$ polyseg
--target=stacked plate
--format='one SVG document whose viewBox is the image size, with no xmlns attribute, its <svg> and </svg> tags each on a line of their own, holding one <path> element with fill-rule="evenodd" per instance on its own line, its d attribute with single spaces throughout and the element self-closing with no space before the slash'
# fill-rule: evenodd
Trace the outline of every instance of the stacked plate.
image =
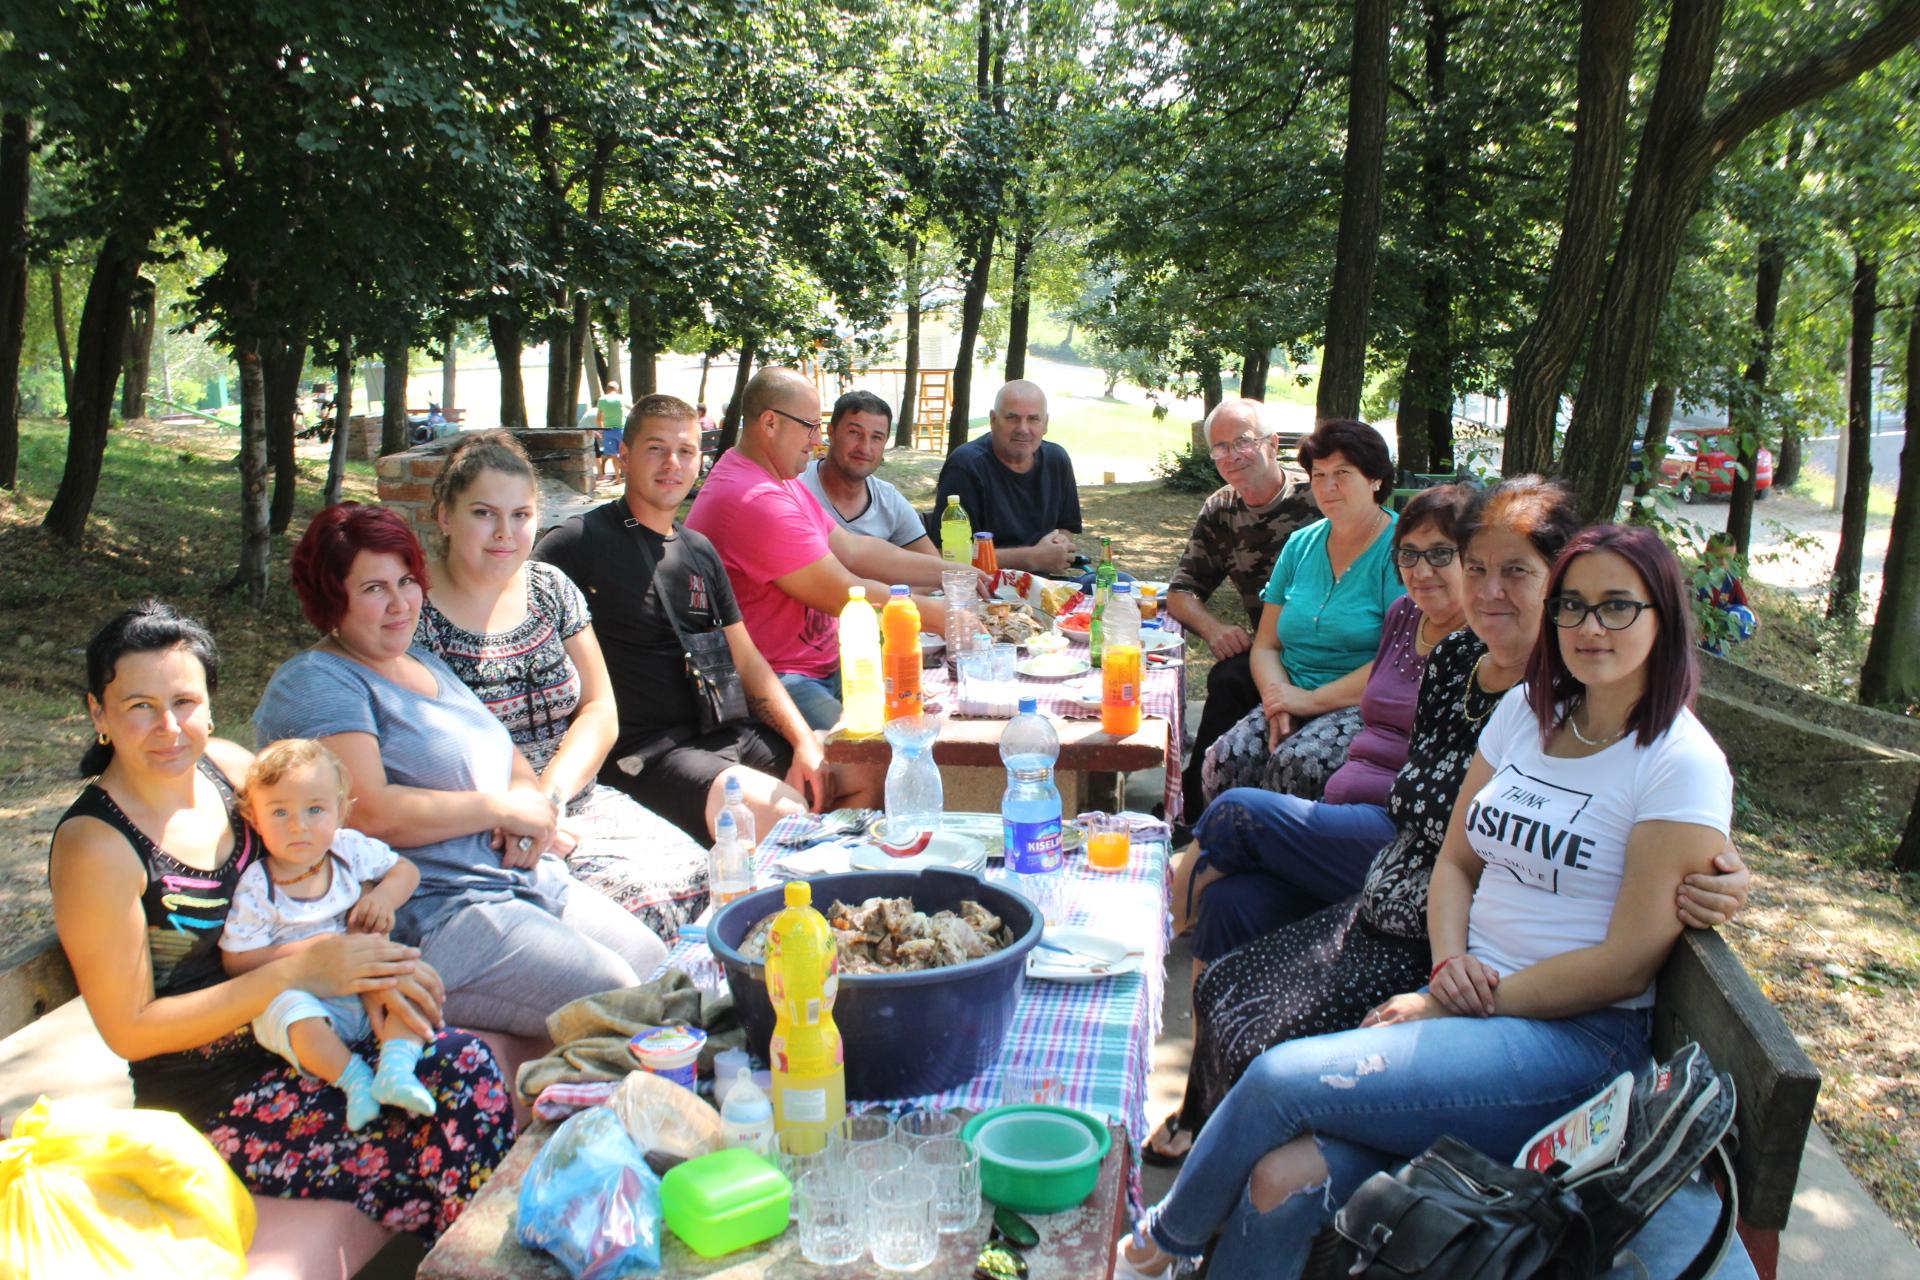
<svg viewBox="0 0 1920 1280">
<path fill-rule="evenodd" d="M 851 851 L 850 868 L 856 871 L 888 871 L 911 872 L 933 867 L 941 867 L 959 871 L 984 873 L 987 863 L 987 848 L 982 842 L 967 835 L 944 832 L 934 834 L 922 850 L 907 857 L 894 857 L 877 844 L 863 842 Z"/>
</svg>

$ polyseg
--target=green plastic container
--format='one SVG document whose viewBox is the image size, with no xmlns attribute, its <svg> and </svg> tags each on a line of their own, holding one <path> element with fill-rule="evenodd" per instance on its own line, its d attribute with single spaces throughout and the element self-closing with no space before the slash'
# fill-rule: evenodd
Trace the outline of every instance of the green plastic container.
<svg viewBox="0 0 1920 1280">
<path fill-rule="evenodd" d="M 1020 1212 L 1045 1214 L 1063 1211 L 1083 1202 L 1097 1186 L 1100 1168 L 1111 1147 L 1111 1132 L 1102 1120 L 1071 1108 L 1038 1103 L 999 1107 L 980 1113 L 967 1123 L 961 1132 L 980 1157 L 983 1194 L 992 1202 Z"/>
<path fill-rule="evenodd" d="M 788 1227 L 791 1187 L 786 1177 L 767 1159 L 743 1148 L 731 1148 L 692 1159 L 669 1170 L 660 1183 L 663 1214 L 668 1229 L 702 1257 L 715 1258 L 780 1235 Z"/>
</svg>

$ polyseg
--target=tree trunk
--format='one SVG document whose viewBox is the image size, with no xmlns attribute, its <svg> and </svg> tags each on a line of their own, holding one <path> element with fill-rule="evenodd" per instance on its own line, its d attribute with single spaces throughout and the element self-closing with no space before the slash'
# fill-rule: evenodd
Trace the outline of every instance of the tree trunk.
<svg viewBox="0 0 1920 1280">
<path fill-rule="evenodd" d="M 442 332 L 442 383 L 440 404 L 443 411 L 449 413 L 456 407 L 458 367 L 457 338 L 457 329 L 453 321 L 448 320 Z"/>
<path fill-rule="evenodd" d="M 636 403 L 645 396 L 658 392 L 657 368 L 659 339 L 639 297 L 629 299 L 628 310 L 629 332 L 629 402 Z M 703 359 L 703 374 L 699 392 L 700 402 L 704 402 L 705 386 L 704 378 L 705 364 Z"/>
<path fill-rule="evenodd" d="M 1782 491 L 1790 489 L 1797 481 L 1802 462 L 1803 452 L 1800 430 L 1796 420 L 1789 418 L 1781 423 L 1780 446 L 1775 457 L 1772 488 Z"/>
<path fill-rule="evenodd" d="M 1901 452 L 1897 492 L 1879 602 L 1860 683 L 1861 702 L 1890 704 L 1897 709 L 1920 702 L 1920 534 L 1920 426 L 1920 304 L 1920 289 L 1907 311 L 1908 330 L 1903 384 L 1906 390 L 1905 436 Z"/>
<path fill-rule="evenodd" d="M 562 298 L 556 301 L 556 313 L 548 322 L 548 370 L 545 427 L 551 430 L 571 429 L 575 425 L 574 398 L 577 394 L 577 364 L 572 355 L 572 328 L 570 320 L 562 322 L 557 308 L 564 302 L 564 289 Z"/>
<path fill-rule="evenodd" d="M 404 338 L 389 339 L 383 353 L 384 362 L 383 404 L 381 457 L 408 449 L 407 399 L 410 353 L 409 342 Z"/>
<path fill-rule="evenodd" d="M 1316 410 L 1318 420 L 1358 417 L 1364 387 L 1373 289 L 1376 272 L 1384 164 L 1389 35 L 1392 6 L 1389 0 L 1355 0 L 1345 155 L 1336 255 L 1326 314 L 1324 348 Z"/>
<path fill-rule="evenodd" d="M 703 350 L 700 373 L 695 402 L 697 408 L 706 405 L 708 377 L 712 362 L 721 351 L 713 349 Z"/>
<path fill-rule="evenodd" d="M 961 334 L 952 381 L 952 401 L 948 429 L 948 451 L 949 455 L 967 441 L 970 422 L 970 386 L 975 348 L 983 314 L 997 229 L 997 217 L 990 217 L 976 235 L 973 246 L 973 258 L 963 299 Z"/>
<path fill-rule="evenodd" d="M 343 336 L 336 360 L 334 421 L 328 467 L 323 496 L 323 506 L 331 506 L 341 502 L 351 413 L 352 383 L 354 370 L 353 345 L 350 338 Z"/>
<path fill-rule="evenodd" d="M 913 446 L 916 421 L 921 354 L 921 291 L 919 241 L 917 233 L 909 229 L 907 233 L 905 283 L 906 323 L 903 388 L 896 419 L 896 445 L 903 448 Z"/>
<path fill-rule="evenodd" d="M 1208 357 L 1203 364 L 1199 376 L 1200 388 L 1203 401 L 1203 414 L 1211 414 L 1224 398 L 1220 365 L 1217 357 Z"/>
<path fill-rule="evenodd" d="M 69 342 L 61 263 L 56 260 L 49 264 L 50 299 L 52 306 L 52 319 L 62 371 L 63 391 L 63 402 L 70 420 L 74 386 L 73 358 Z"/>
<path fill-rule="evenodd" d="M 68 410 L 69 442 L 61 481 L 41 526 L 57 539 L 73 546 L 80 543 L 100 478 L 115 389 L 121 370 L 132 289 L 146 246 L 122 232 L 109 235 L 99 249 L 80 322 Z"/>
<path fill-rule="evenodd" d="M 300 377 L 305 367 L 306 347 L 303 341 L 261 343 L 265 434 L 273 479 L 270 513 L 270 531 L 277 535 L 289 530 L 294 509 L 298 478 L 295 442 L 295 419 Z"/>
<path fill-rule="evenodd" d="M 1642 458 L 1642 470 L 1635 482 L 1634 493 L 1636 502 L 1628 517 L 1635 523 L 1646 523 L 1652 513 L 1637 501 L 1653 493 L 1662 483 L 1662 462 L 1668 450 L 1668 437 L 1677 395 L 1677 388 L 1670 382 L 1658 382 L 1653 389 L 1648 410 L 1648 424 Z"/>
<path fill-rule="evenodd" d="M 1036 239 L 1036 226 L 1032 212 L 1027 212 L 1022 218 L 1015 236 L 1005 371 L 1005 381 L 1024 379 L 1028 343 L 1031 306 L 1031 273 L 1030 262 Z"/>
<path fill-rule="evenodd" d="M 721 452 L 731 448 L 737 442 L 741 421 L 745 389 L 751 377 L 757 348 L 757 340 L 750 336 L 742 340 L 731 397 L 724 411 L 718 447 Z"/>
<path fill-rule="evenodd" d="M 1744 387 L 1732 434 L 1738 463 L 1730 501 L 1727 528 L 1739 556 L 1749 555 L 1757 481 L 1758 452 L 1766 437 L 1769 418 L 1763 403 L 1774 338 L 1775 322 L 1784 273 L 1784 251 L 1777 237 L 1767 236 L 1758 245 L 1754 320 L 1756 332 L 1754 354 L 1743 374 Z"/>
<path fill-rule="evenodd" d="M 509 430 L 525 430 L 528 424 L 522 364 L 524 352 L 520 326 L 517 320 L 498 314 L 490 314 L 488 318 L 489 337 L 494 350 L 501 388 L 500 420 L 503 427 Z"/>
<path fill-rule="evenodd" d="M 240 370 L 241 432 L 240 466 L 241 476 L 241 539 L 238 570 L 226 590 L 244 590 L 250 603 L 257 609 L 265 606 L 271 555 L 271 537 L 266 486 L 268 455 L 266 374 L 257 344 L 245 344 L 236 351 Z M 389 363 L 388 385 L 391 389 L 392 367 Z"/>
<path fill-rule="evenodd" d="M 28 278 L 27 219 L 30 173 L 27 125 L 24 115 L 10 114 L 0 118 L 0 488 L 13 489 L 17 483 L 18 457 L 19 373 L 24 336 Z"/>
<path fill-rule="evenodd" d="M 1920 792 L 1917 792 L 1902 838 L 1892 857 L 1892 866 L 1897 872 L 1920 872 Z"/>
<path fill-rule="evenodd" d="M 1607 265 L 1625 142 L 1629 89 L 1640 0 L 1583 0 L 1574 138 L 1562 226 L 1539 309 L 1516 354 L 1511 380 L 1508 420 L 1504 435 L 1502 471 L 1507 476 L 1546 472 L 1552 463 L 1556 425 L 1566 380 L 1577 357 Z"/>
<path fill-rule="evenodd" d="M 1698 0 L 1672 9 L 1658 77 L 1636 165 L 1631 196 L 1609 273 L 1561 465 L 1583 516 L 1590 521 L 1610 518 L 1617 505 L 1659 323 L 1685 230 L 1712 167 L 1753 131 L 1782 114 L 1853 79 L 1897 53 L 1920 34 L 1920 0 L 1895 0 L 1882 18 L 1856 38 L 1815 53 L 1796 65 L 1761 76 L 1734 100 L 1707 117 L 1703 112 L 1714 69 L 1725 0 Z"/>
<path fill-rule="evenodd" d="M 583 375 L 587 395 L 586 404 L 596 404 L 603 394 L 604 363 L 593 335 L 589 300 L 583 292 L 574 298 L 573 325 L 573 348 L 575 356 L 571 372 L 573 390 L 572 401 L 579 402 Z"/>
<path fill-rule="evenodd" d="M 1827 613 L 1828 618 L 1857 619 L 1871 475 L 1874 330 L 1878 308 L 1877 294 L 1878 262 L 1872 257 L 1857 253 L 1851 311 L 1850 372 L 1846 469 L 1840 537 Z"/>
<path fill-rule="evenodd" d="M 637 400 L 640 394 L 636 389 L 637 379 L 632 376 L 632 370 L 623 368 L 622 336 L 618 323 L 619 318 L 615 307 L 608 305 L 603 308 L 602 317 L 606 335 L 605 357 L 606 361 L 606 380 L 618 380 L 625 385 L 627 398 L 630 403 Z"/>
<path fill-rule="evenodd" d="M 147 396 L 153 339 L 157 320 L 157 302 L 154 282 L 141 275 L 134 282 L 125 350 L 121 400 L 121 418 L 124 423 L 147 417 Z"/>
<path fill-rule="evenodd" d="M 1241 397 L 1264 402 L 1267 389 L 1271 358 L 1270 350 L 1263 348 L 1246 351 L 1242 360 L 1239 393 Z"/>
<path fill-rule="evenodd" d="M 1406 473 L 1429 473 L 1452 468 L 1452 365 L 1451 316 L 1453 297 L 1447 212 L 1452 177 L 1453 127 L 1447 79 L 1450 35 L 1454 21 L 1444 0 L 1425 0 L 1422 5 L 1426 101 L 1421 144 L 1420 237 L 1425 269 L 1420 283 L 1419 316 L 1410 337 L 1410 349 L 1401 382 L 1396 421 L 1399 468 Z"/>
</svg>

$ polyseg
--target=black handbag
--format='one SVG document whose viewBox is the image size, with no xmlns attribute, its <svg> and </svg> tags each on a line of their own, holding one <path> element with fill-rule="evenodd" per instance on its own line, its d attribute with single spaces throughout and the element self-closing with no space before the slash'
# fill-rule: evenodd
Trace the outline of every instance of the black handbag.
<svg viewBox="0 0 1920 1280">
<path fill-rule="evenodd" d="M 743 686 L 731 656 L 730 648 L 723 629 L 691 634 L 682 627 L 667 585 L 659 579 L 659 564 L 631 518 L 625 524 L 647 564 L 660 603 L 682 647 L 686 672 L 693 689 L 701 737 L 729 725 L 746 722 L 750 717 Z"/>
<path fill-rule="evenodd" d="M 1332 1230 L 1317 1241 L 1306 1275 L 1386 1280 L 1423 1276 L 1429 1280 L 1521 1280 L 1525 1277 L 1592 1277 L 1594 1270 L 1592 1233 L 1575 1197 L 1550 1176 L 1497 1163 L 1459 1140 L 1445 1135 L 1394 1173 L 1377 1173 L 1360 1186 L 1337 1213 Z"/>
</svg>

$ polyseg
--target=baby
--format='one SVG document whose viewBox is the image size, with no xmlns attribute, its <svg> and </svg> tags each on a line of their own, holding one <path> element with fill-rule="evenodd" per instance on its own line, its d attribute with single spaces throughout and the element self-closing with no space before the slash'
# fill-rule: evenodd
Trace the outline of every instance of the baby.
<svg viewBox="0 0 1920 1280">
<path fill-rule="evenodd" d="M 342 763 L 319 742 L 293 738 L 271 744 L 257 756 L 242 789 L 243 813 L 260 836 L 269 856 L 246 867 L 238 881 L 220 943 L 229 972 L 249 970 L 278 957 L 286 946 L 323 934 L 352 931 L 386 934 L 420 880 L 416 867 L 377 839 L 340 827 L 349 804 L 349 778 Z M 290 988 L 277 996 L 251 1026 L 257 1041 L 305 1073 L 334 1083 L 346 1093 L 346 1126 L 357 1131 L 376 1117 L 384 1103 L 427 1117 L 435 1112 L 435 1100 L 414 1074 L 423 1044 L 380 1007 L 352 997 L 323 1000 L 305 991 Z M 371 1028 L 382 1042 L 377 1073 L 346 1046 L 365 1038 Z"/>
</svg>

